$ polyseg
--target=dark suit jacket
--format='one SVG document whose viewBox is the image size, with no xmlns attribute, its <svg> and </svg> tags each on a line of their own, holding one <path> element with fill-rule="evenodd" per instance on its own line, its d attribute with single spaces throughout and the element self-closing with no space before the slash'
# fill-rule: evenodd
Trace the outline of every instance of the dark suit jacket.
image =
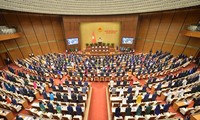
<svg viewBox="0 0 200 120">
<path fill-rule="evenodd" d="M 127 116 L 131 116 L 131 108 L 129 107 L 127 107 L 125 111 L 125 115 Z"/>
<path fill-rule="evenodd" d="M 82 115 L 82 110 L 81 106 L 77 105 L 79 106 L 76 106 L 76 111 L 77 115 Z"/>
<path fill-rule="evenodd" d="M 57 86 L 59 87 L 59 91 L 63 92 L 61 91 L 63 91 L 63 87 L 61 85 Z"/>
<path fill-rule="evenodd" d="M 60 93 L 56 93 L 57 100 L 60 101 L 61 101 L 61 94 Z"/>
<path fill-rule="evenodd" d="M 75 85 L 74 88 L 73 88 L 75 93 L 78 93 L 78 89 Z"/>
<path fill-rule="evenodd" d="M 68 102 L 68 96 L 67 95 L 63 95 L 63 100 L 64 102 Z"/>
<path fill-rule="evenodd" d="M 73 115 L 73 110 L 72 106 L 69 105 L 67 108 L 69 114 Z"/>
<path fill-rule="evenodd" d="M 48 99 L 46 92 L 43 92 L 42 94 L 44 98 L 44 99 Z"/>
<path fill-rule="evenodd" d="M 80 94 L 78 94 L 78 102 L 82 102 L 83 100 L 83 96 Z"/>
<path fill-rule="evenodd" d="M 129 86 L 127 92 L 130 93 L 132 92 L 132 87 Z"/>
<path fill-rule="evenodd" d="M 152 106 L 145 106 L 146 110 L 145 108 L 145 114 L 150 114 L 152 109 Z"/>
<path fill-rule="evenodd" d="M 168 104 L 165 104 L 163 108 L 163 112 L 167 112 L 169 110 L 170 104 L 166 103 Z"/>
<path fill-rule="evenodd" d="M 120 116 L 120 111 L 121 111 L 120 107 L 117 107 L 115 110 L 115 116 L 118 117 Z"/>
<path fill-rule="evenodd" d="M 50 103 L 47 104 L 47 105 L 49 112 L 50 112 L 54 113 L 54 109 L 52 104 Z"/>
<path fill-rule="evenodd" d="M 160 105 L 157 105 L 154 111 L 155 114 L 158 115 L 160 114 Z"/>
<path fill-rule="evenodd" d="M 71 95 L 72 101 L 76 102 L 77 101 L 77 97 L 73 92 Z"/>
</svg>

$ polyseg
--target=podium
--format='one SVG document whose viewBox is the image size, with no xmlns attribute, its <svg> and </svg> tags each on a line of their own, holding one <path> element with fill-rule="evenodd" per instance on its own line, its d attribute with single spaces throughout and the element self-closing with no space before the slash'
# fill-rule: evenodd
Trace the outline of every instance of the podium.
<svg viewBox="0 0 200 120">
<path fill-rule="evenodd" d="M 102 44 L 102 42 L 97 45 L 93 46 L 87 46 L 85 52 L 88 52 L 93 55 L 107 55 L 111 53 L 109 52 L 115 52 L 115 50 L 113 46 L 107 46 Z"/>
</svg>

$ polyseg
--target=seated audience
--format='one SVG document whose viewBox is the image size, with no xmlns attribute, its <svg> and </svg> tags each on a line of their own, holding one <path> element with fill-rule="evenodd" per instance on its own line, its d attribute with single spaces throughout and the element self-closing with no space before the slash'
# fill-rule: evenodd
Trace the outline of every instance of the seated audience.
<svg viewBox="0 0 200 120">
<path fill-rule="evenodd" d="M 152 107 L 152 106 L 147 103 L 145 107 L 145 114 L 147 114 L 147 115 L 151 113 Z"/>
<path fill-rule="evenodd" d="M 44 112 L 46 111 L 46 109 L 42 101 L 40 101 L 39 104 L 40 110 Z"/>
<path fill-rule="evenodd" d="M 72 112 L 74 112 L 72 107 L 69 103 L 67 107 L 68 114 L 69 114 L 73 116 L 74 113 Z"/>
<path fill-rule="evenodd" d="M 115 110 L 115 116 L 118 117 L 119 117 L 121 113 L 121 109 L 119 105 Z"/>
<path fill-rule="evenodd" d="M 57 113 L 61 113 L 62 112 L 61 107 L 57 102 L 56 107 Z"/>
<path fill-rule="evenodd" d="M 78 115 L 82 115 L 82 109 L 80 105 L 78 104 L 76 107 L 76 114 Z"/>
<path fill-rule="evenodd" d="M 141 115 L 142 113 L 142 107 L 143 106 L 139 105 L 136 111 L 136 115 Z"/>
<path fill-rule="evenodd" d="M 131 108 L 129 104 L 128 106 L 125 110 L 125 116 L 131 116 Z"/>
</svg>

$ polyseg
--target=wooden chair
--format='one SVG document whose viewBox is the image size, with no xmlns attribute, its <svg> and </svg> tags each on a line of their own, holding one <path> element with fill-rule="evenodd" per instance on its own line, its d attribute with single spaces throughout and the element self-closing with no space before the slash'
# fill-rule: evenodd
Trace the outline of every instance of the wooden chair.
<svg viewBox="0 0 200 120">
<path fill-rule="evenodd" d="M 105 82 L 110 81 L 110 77 L 105 77 L 104 81 L 107 81 Z"/>
<path fill-rule="evenodd" d="M 72 116 L 68 114 L 67 114 L 63 116 L 62 115 L 62 120 L 71 120 L 72 118 Z"/>
<path fill-rule="evenodd" d="M 94 81 L 97 82 L 99 81 L 99 77 L 95 76 L 97 77 L 94 77 Z"/>
<path fill-rule="evenodd" d="M 100 81 L 104 81 L 104 77 L 100 77 Z"/>
</svg>

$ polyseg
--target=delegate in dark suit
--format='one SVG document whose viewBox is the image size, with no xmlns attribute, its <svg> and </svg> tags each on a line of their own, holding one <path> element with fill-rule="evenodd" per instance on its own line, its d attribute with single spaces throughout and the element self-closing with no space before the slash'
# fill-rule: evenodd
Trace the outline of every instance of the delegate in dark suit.
<svg viewBox="0 0 200 120">
<path fill-rule="evenodd" d="M 125 115 L 127 116 L 131 116 L 131 108 L 129 104 L 128 106 L 125 110 Z"/>
<path fill-rule="evenodd" d="M 71 105 L 70 104 L 67 108 L 68 112 L 68 114 L 73 115 L 73 109 Z"/>
<path fill-rule="evenodd" d="M 78 115 L 82 115 L 82 109 L 80 105 L 77 105 L 76 108 L 76 114 Z"/>
<path fill-rule="evenodd" d="M 119 106 L 115 109 L 115 116 L 117 117 L 121 116 L 120 115 L 121 110 Z"/>
</svg>

